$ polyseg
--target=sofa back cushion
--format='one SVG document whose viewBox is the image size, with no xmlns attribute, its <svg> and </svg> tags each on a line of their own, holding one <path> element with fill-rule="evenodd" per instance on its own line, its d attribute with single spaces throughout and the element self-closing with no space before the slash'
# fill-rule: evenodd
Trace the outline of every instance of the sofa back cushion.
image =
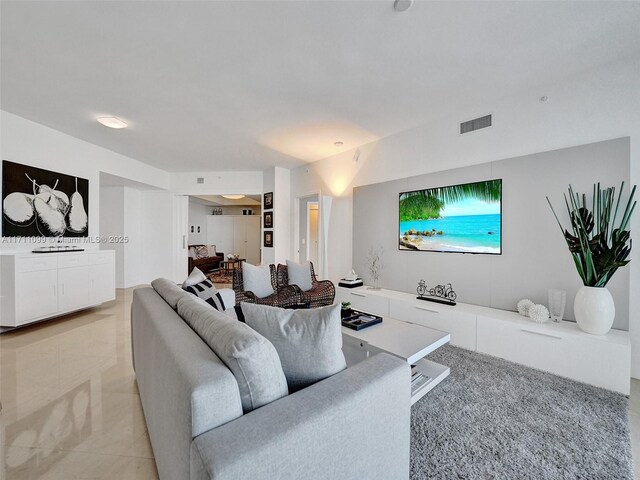
<svg viewBox="0 0 640 480">
<path fill-rule="evenodd" d="M 286 262 L 287 266 L 288 280 L 288 285 L 297 285 L 302 291 L 309 291 L 313 287 L 311 272 L 311 265 L 310 261 L 299 263 L 288 260 Z"/>
<path fill-rule="evenodd" d="M 234 375 L 238 384 L 243 409 L 245 413 L 288 395 L 287 383 L 277 351 L 270 342 L 250 327 L 229 317 L 223 313 L 202 304 L 189 296 L 181 298 L 178 302 L 178 313 L 227 366 Z"/>
<path fill-rule="evenodd" d="M 340 312 L 340 305 L 311 309 L 291 310 L 255 304 L 241 303 L 245 323 L 272 342 L 278 353 L 291 393 L 346 369 L 346 363 L 342 348 L 342 336 Z"/>
<path fill-rule="evenodd" d="M 244 290 L 252 292 L 259 298 L 265 298 L 273 294 L 274 291 L 271 279 L 271 268 L 269 265 L 263 266 L 255 266 L 245 262 L 242 264 L 243 286 Z"/>
<path fill-rule="evenodd" d="M 151 284 L 154 290 L 176 311 L 178 300 L 182 297 L 189 294 L 174 282 L 165 278 L 159 278 L 152 281 Z"/>
</svg>

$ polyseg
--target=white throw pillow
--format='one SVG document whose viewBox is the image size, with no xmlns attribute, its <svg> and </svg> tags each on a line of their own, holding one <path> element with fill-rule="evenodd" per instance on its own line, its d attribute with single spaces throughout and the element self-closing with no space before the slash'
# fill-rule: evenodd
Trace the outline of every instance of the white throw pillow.
<svg viewBox="0 0 640 480">
<path fill-rule="evenodd" d="M 217 256 L 216 247 L 215 245 L 209 245 L 208 247 L 207 245 L 208 255 L 209 257 L 213 257 Z"/>
<path fill-rule="evenodd" d="M 187 287 L 195 285 L 207 280 L 206 275 L 200 270 L 196 266 L 194 268 L 185 281 L 183 282 L 182 287 L 184 290 Z"/>
<path fill-rule="evenodd" d="M 266 298 L 274 293 L 273 287 L 271 281 L 271 274 L 269 265 L 258 267 L 244 262 L 242 265 L 243 280 L 244 290 L 252 292 L 259 298 Z"/>
<path fill-rule="evenodd" d="M 254 304 L 242 303 L 241 307 L 246 323 L 272 343 L 278 353 L 290 392 L 294 392 L 346 369 L 346 363 L 342 348 L 342 333 L 340 311 L 340 304 L 321 308 L 293 310 Z"/>
<path fill-rule="evenodd" d="M 311 265 L 309 261 L 302 263 L 298 263 L 288 260 L 287 259 L 288 283 L 290 285 L 296 285 L 302 289 L 300 290 L 306 291 L 310 290 L 312 287 Z"/>
</svg>

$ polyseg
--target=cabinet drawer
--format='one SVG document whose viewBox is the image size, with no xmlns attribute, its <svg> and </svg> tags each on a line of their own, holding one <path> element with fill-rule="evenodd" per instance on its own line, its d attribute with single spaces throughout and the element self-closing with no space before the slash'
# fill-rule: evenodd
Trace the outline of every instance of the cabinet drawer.
<svg viewBox="0 0 640 480">
<path fill-rule="evenodd" d="M 531 326 L 502 321 L 485 317 L 478 317 L 478 351 L 555 374 L 619 392 L 628 395 L 630 385 L 630 347 L 596 338 L 592 339 L 585 335 L 576 336 L 553 330 L 550 325 L 538 326 L 532 323 Z"/>
<path fill-rule="evenodd" d="M 113 251 L 101 251 L 99 252 L 93 252 L 88 254 L 89 260 L 89 265 L 108 264 L 114 262 L 115 252 Z"/>
<path fill-rule="evenodd" d="M 382 316 L 389 316 L 389 299 L 381 296 L 373 295 L 367 293 L 364 291 L 358 290 L 356 291 L 351 291 L 346 294 L 344 301 L 349 301 L 354 309 Z"/>
<path fill-rule="evenodd" d="M 515 323 L 503 321 L 487 317 L 478 316 L 477 343 L 478 351 L 502 358 L 531 367 L 551 372 L 558 373 L 558 369 L 566 356 L 567 342 L 562 334 L 546 331 L 538 327 L 532 322 L 530 327 Z"/>
<path fill-rule="evenodd" d="M 88 266 L 88 255 L 84 253 L 80 254 L 63 254 L 58 257 L 58 268 L 68 268 L 73 267 Z"/>
<path fill-rule="evenodd" d="M 42 256 L 24 257 L 16 257 L 15 264 L 16 272 L 20 273 L 25 272 L 41 271 L 48 270 L 57 269 L 58 264 L 56 256 L 40 254 Z"/>
<path fill-rule="evenodd" d="M 438 306 L 432 303 L 422 302 L 419 304 L 392 299 L 390 302 L 390 317 L 413 323 L 444 332 L 450 333 L 451 337 L 450 344 L 471 350 L 476 350 L 476 316 L 468 313 L 456 312 L 455 307 L 443 306 Z"/>
</svg>

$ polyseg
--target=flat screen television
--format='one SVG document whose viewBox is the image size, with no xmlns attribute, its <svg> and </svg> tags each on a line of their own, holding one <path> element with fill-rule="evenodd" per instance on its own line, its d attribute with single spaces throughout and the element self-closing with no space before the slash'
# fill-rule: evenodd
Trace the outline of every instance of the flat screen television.
<svg viewBox="0 0 640 480">
<path fill-rule="evenodd" d="M 501 255 L 502 251 L 502 179 L 477 182 L 405 192 L 399 194 L 399 250 Z"/>
</svg>

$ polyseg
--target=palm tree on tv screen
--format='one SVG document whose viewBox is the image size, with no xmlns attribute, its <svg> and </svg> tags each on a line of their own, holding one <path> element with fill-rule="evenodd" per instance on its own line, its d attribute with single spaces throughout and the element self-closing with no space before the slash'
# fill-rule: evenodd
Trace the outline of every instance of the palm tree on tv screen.
<svg viewBox="0 0 640 480">
<path fill-rule="evenodd" d="M 488 181 L 436 188 L 415 191 L 402 193 L 400 196 L 400 221 L 406 221 L 436 219 L 441 217 L 441 212 L 447 203 L 453 203 L 472 198 L 488 202 L 496 202 L 500 201 L 501 193 L 501 180 L 490 180 Z"/>
</svg>

